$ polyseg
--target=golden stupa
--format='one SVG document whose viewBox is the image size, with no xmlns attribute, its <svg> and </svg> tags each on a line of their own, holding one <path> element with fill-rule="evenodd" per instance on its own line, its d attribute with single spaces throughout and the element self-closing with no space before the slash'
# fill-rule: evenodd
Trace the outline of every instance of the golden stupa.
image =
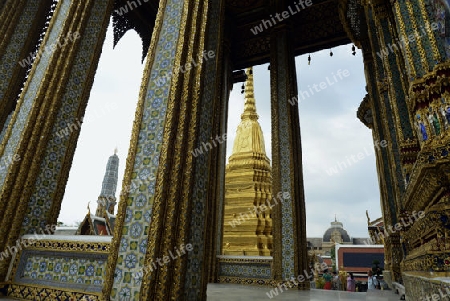
<svg viewBox="0 0 450 301">
<path fill-rule="evenodd" d="M 244 111 L 241 117 L 241 121 L 237 129 L 232 154 L 229 159 L 225 175 L 225 201 L 224 222 L 223 255 L 254 255 L 267 256 L 271 255 L 272 245 L 272 226 L 270 202 L 271 197 L 272 179 L 270 161 L 266 154 L 263 133 L 261 129 L 256 111 L 254 92 L 252 68 L 246 69 L 247 79 L 245 86 L 245 102 Z"/>
</svg>

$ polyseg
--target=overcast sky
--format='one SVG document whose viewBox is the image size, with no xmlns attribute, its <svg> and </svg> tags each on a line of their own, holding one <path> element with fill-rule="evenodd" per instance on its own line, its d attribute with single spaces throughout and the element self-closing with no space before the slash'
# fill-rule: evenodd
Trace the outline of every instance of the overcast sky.
<svg viewBox="0 0 450 301">
<path fill-rule="evenodd" d="M 307 55 L 296 58 L 298 89 L 309 94 L 299 98 L 300 121 L 302 138 L 303 166 L 307 216 L 307 233 L 309 237 L 321 237 L 336 216 L 352 237 L 368 237 L 365 211 L 369 210 L 370 217 L 374 219 L 381 216 L 377 175 L 371 131 L 356 118 L 356 111 L 365 94 L 365 80 L 361 52 L 357 52 L 356 56 L 351 55 L 351 44 L 332 49 L 334 54 L 331 58 L 328 50 L 311 54 L 311 65 L 307 65 Z M 107 161 L 117 147 L 120 160 L 119 169 L 118 197 L 122 181 L 144 64 L 141 64 L 141 42 L 134 30 L 128 32 L 115 49 L 112 49 L 113 34 L 110 26 L 84 120 L 60 214 L 59 221 L 71 225 L 82 220 L 87 212 L 87 204 L 91 201 L 91 212 L 95 212 L 97 198 L 100 192 Z M 267 65 L 254 66 L 255 94 L 260 123 L 265 137 L 267 155 L 271 158 L 270 133 L 270 83 Z M 227 159 L 231 152 L 236 129 L 243 111 L 244 101 L 240 83 L 235 85 L 230 98 L 228 129 Z"/>
</svg>

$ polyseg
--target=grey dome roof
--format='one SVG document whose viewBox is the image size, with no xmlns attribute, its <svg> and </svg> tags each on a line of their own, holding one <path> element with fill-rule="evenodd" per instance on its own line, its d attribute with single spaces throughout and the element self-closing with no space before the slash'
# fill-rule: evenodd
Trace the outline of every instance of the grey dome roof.
<svg viewBox="0 0 450 301">
<path fill-rule="evenodd" d="M 323 242 L 330 242 L 332 237 L 333 232 L 338 231 L 341 235 L 343 243 L 344 242 L 351 242 L 350 236 L 348 235 L 347 231 L 343 228 L 343 224 L 341 222 L 335 221 L 333 222 L 331 222 L 331 227 L 326 230 L 323 236 Z"/>
</svg>

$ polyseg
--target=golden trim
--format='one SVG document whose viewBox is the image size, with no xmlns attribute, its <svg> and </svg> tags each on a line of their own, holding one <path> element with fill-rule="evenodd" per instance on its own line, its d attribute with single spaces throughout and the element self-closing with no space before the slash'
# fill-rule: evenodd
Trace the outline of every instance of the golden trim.
<svg viewBox="0 0 450 301">
<path fill-rule="evenodd" d="M 145 109 L 145 104 L 147 93 L 148 83 L 150 79 L 152 67 L 155 61 L 156 51 L 157 44 L 159 40 L 164 20 L 166 6 L 168 0 L 161 0 L 159 6 L 148 52 L 146 64 L 143 74 L 137 107 L 131 135 L 130 143 L 122 185 L 122 191 L 127 191 L 130 186 L 132 179 L 139 138 L 140 129 L 142 125 L 143 113 Z M 104 300 L 109 300 L 113 289 L 114 275 L 118 257 L 119 249 L 127 206 L 128 198 L 128 192 L 120 195 L 120 200 L 118 206 L 118 210 L 112 244 L 111 245 L 111 252 L 108 258 L 106 278 L 103 290 L 103 296 Z M 160 181 L 159 177 L 156 177 L 156 184 Z M 141 286 L 147 286 L 144 282 Z"/>
<path fill-rule="evenodd" d="M 441 57 L 435 36 L 433 32 L 434 31 L 427 31 L 427 36 L 432 46 L 433 54 L 433 58 L 437 61 L 441 61 Z M 417 0 L 419 1 L 418 5 L 420 8 L 424 21 L 431 26 L 432 22 L 431 24 L 428 14 L 425 9 L 425 5 L 424 0 Z"/>
<path fill-rule="evenodd" d="M 405 51 L 408 58 L 407 66 L 407 70 L 411 71 L 410 72 L 409 76 L 415 78 L 417 77 L 417 73 L 411 49 L 409 43 L 405 43 Z M 396 18 L 395 18 L 399 25 L 400 31 L 401 31 L 400 35 L 406 38 L 408 37 L 406 33 L 406 29 L 405 26 L 401 12 L 400 5 L 398 1 L 397 0 L 394 4 L 394 12 L 396 16 Z"/>
<path fill-rule="evenodd" d="M 23 221 L 26 214 L 29 199 L 34 190 L 34 185 L 25 185 L 26 182 L 34 184 L 40 170 L 40 163 L 44 156 L 48 141 L 57 116 L 56 112 L 60 107 L 60 103 L 70 72 L 71 65 L 66 62 L 72 62 L 80 42 L 80 38 L 71 43 L 66 47 L 55 49 L 45 76 L 51 76 L 51 79 L 43 80 L 39 86 L 39 91 L 34 102 L 41 106 L 31 116 L 19 143 L 18 148 L 18 154 L 24 154 L 16 168 L 17 172 L 16 177 L 9 182 L 5 182 L 4 189 L 11 192 L 10 194 L 4 193 L 2 199 L 9 198 L 8 205 L 1 221 L 4 226 L 0 230 L 0 244 L 11 245 L 16 241 L 20 234 Z M 66 22 L 61 32 L 63 35 L 67 32 L 82 32 L 79 28 L 75 31 L 71 30 L 72 24 L 82 27 L 84 24 L 78 20 L 83 16 L 88 16 L 94 0 L 87 0 L 88 2 L 83 4 L 78 6 L 72 5 L 68 14 L 68 20 L 72 20 L 74 23 Z M 37 117 L 47 115 L 45 122 L 38 122 Z M 37 149 L 34 153 L 26 150 L 31 148 Z M 9 234 L 4 236 L 5 229 Z M 79 6 L 83 9 L 79 13 Z M 64 56 L 64 60 L 58 59 Z M 32 137 L 28 141 L 27 137 Z"/>
<path fill-rule="evenodd" d="M 15 1 L 8 1 L 3 9 L 0 13 L 0 33 L 2 33 L 2 39 L 0 42 L 0 53 L 4 53 L 5 49 L 9 43 L 11 38 L 13 35 L 17 25 L 24 10 L 26 6 L 27 0 L 18 0 L 20 1 L 15 0 Z"/>
<path fill-rule="evenodd" d="M 421 38 L 417 39 L 415 39 L 417 48 L 419 53 L 422 60 L 421 62 L 425 73 L 429 72 L 429 66 L 428 61 Z M 412 25 L 415 34 L 419 32 L 418 27 L 416 22 L 416 18 L 414 14 L 414 9 L 413 11 L 412 5 L 410 1 L 405 1 L 405 4 L 408 10 L 409 14 L 409 19 Z"/>
<path fill-rule="evenodd" d="M 282 284 L 282 281 L 274 280 L 276 279 L 255 278 L 232 277 L 226 276 L 219 276 L 218 279 L 217 283 L 236 284 L 253 285 L 251 286 L 265 287 L 269 286 L 270 287 L 275 287 L 280 284 Z"/>
<path fill-rule="evenodd" d="M 4 185 L 1 188 L 0 217 L 3 227 L 0 228 L 0 245 L 7 246 L 15 243 L 17 236 L 16 233 L 21 229 L 16 229 L 11 226 L 18 211 L 21 215 L 25 214 L 16 209 L 19 203 L 19 198 L 13 199 L 9 199 L 14 186 L 17 174 L 24 164 L 22 157 L 20 162 L 9 167 L 8 171 L 8 175 L 5 179 Z M 30 137 L 31 133 L 39 122 L 36 122 L 39 108 L 42 104 L 42 97 L 38 97 L 32 104 L 32 107 L 28 116 L 28 121 L 19 139 L 23 142 L 17 146 L 19 155 L 25 152 L 26 147 L 24 139 L 28 145 L 29 141 L 25 137 Z M 9 140 L 13 126 L 17 118 L 20 109 L 24 101 L 24 96 L 35 73 L 37 64 L 39 60 L 37 59 L 32 68 L 30 74 L 22 92 L 9 126 L 5 134 L 3 141 L 0 145 L 0 156 L 2 156 L 7 142 Z M 6 273 L 9 260 L 5 260 L 0 265 L 0 275 L 5 275 Z M 40 85 L 37 95 L 45 95 L 46 91 L 45 80 L 44 85 Z M 53 70 L 51 67 L 56 63 L 53 59 L 49 63 L 49 69 Z M 22 173 L 26 175 L 30 170 L 28 165 Z M 53 18 L 47 32 L 51 31 L 54 22 Z M 28 151 L 28 158 L 35 155 Z M 41 43 L 41 48 L 45 46 L 45 43 Z M 21 192 L 24 186 L 18 188 Z M 40 137 L 40 135 L 36 135 L 35 139 Z M 10 236 L 16 236 L 15 238 L 10 238 Z M 47 112 L 43 116 L 48 115 Z"/>
<path fill-rule="evenodd" d="M 389 97 L 389 104 L 391 105 L 391 109 L 393 113 L 393 122 L 395 125 L 395 129 L 396 140 L 398 141 L 402 140 L 403 136 L 402 128 L 401 123 L 398 112 L 397 101 L 402 101 L 397 99 L 396 90 L 400 87 L 394 87 L 394 83 L 386 79 L 391 79 L 393 75 L 392 69 L 396 67 L 390 65 L 388 57 L 384 56 L 381 59 L 383 66 L 384 72 L 386 77 L 382 80 L 384 81 L 379 83 L 378 87 L 381 98 L 382 97 L 381 93 L 386 89 L 388 93 Z M 392 32 L 392 27 L 388 18 L 381 20 L 378 18 L 375 19 L 375 24 L 381 28 L 387 25 L 390 35 L 391 41 L 395 43 L 395 36 Z M 379 43 L 383 45 L 387 45 L 384 34 L 384 30 L 379 30 L 379 36 L 378 34 Z M 395 51 L 391 54 L 394 55 L 397 63 L 397 68 L 400 74 L 400 77 L 403 84 L 403 77 L 400 70 L 398 63 L 398 53 L 399 52 Z M 405 88 L 404 92 L 406 97 L 407 90 Z M 382 24 L 383 20 L 387 23 Z"/>
<path fill-rule="evenodd" d="M 14 284 L 10 284 L 8 288 L 8 297 L 19 298 L 22 300 L 26 297 L 21 294 L 21 290 L 29 290 L 34 296 L 29 296 L 24 300 L 43 301 L 48 300 L 45 295 L 39 294 L 39 291 L 45 291 L 54 300 L 58 298 L 75 298 L 70 300 L 91 301 L 97 301 L 101 300 L 101 295 L 98 293 L 88 292 L 90 293 L 79 290 L 71 290 L 60 288 L 49 288 L 45 286 L 39 285 L 30 285 Z M 88 299 L 84 299 L 84 297 L 88 297 Z"/>
<path fill-rule="evenodd" d="M 0 156 L 3 156 L 4 150 L 6 146 L 6 143 L 10 138 L 13 126 L 12 126 L 16 121 L 18 113 L 24 102 L 24 97 L 29 87 L 31 80 L 34 76 L 37 67 L 41 57 L 38 56 L 33 63 L 32 67 L 28 76 L 28 79 L 25 84 L 18 101 L 10 122 L 10 125 L 6 131 L 4 136 L 3 141 L 0 141 Z M 50 21 L 48 28 L 41 44 L 40 51 L 46 45 L 49 38 L 49 34 L 53 27 L 56 20 L 54 16 Z M 59 11 L 63 1 L 59 1 L 55 9 L 53 16 L 59 15 Z M 32 107 L 30 111 L 30 116 L 35 110 L 36 106 L 36 102 L 33 102 Z M 14 3 L 14 0 L 10 1 Z"/>
</svg>

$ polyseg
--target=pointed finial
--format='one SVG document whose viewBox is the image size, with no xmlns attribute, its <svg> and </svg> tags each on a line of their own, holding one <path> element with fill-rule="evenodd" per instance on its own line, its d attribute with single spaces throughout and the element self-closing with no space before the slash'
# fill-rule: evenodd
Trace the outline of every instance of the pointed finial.
<svg viewBox="0 0 450 301">
<path fill-rule="evenodd" d="M 244 112 L 241 116 L 241 119 L 245 119 L 248 118 L 256 120 L 258 119 L 258 116 L 256 112 L 256 107 L 254 93 L 253 72 L 253 71 L 252 67 L 246 69 L 247 81 L 246 79 L 245 90 L 245 99 Z"/>
<path fill-rule="evenodd" d="M 335 213 L 335 222 L 337 222 L 337 218 Z"/>
<path fill-rule="evenodd" d="M 116 147 L 115 147 L 114 152 L 115 156 L 118 152 L 118 148 Z"/>
</svg>

